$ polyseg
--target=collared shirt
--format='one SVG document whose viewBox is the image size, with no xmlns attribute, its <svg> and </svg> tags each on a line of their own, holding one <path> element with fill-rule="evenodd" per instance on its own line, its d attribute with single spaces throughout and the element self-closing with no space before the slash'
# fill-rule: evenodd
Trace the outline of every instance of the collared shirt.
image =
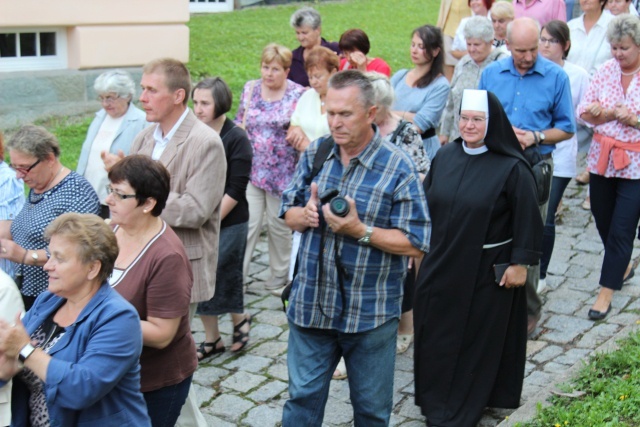
<svg viewBox="0 0 640 427">
<path fill-rule="evenodd" d="M 161 127 L 159 123 L 156 125 L 156 129 L 154 130 L 153 137 L 155 141 L 155 145 L 152 154 L 152 160 L 158 160 L 161 156 L 163 152 L 166 148 L 171 139 L 186 117 L 189 111 L 189 108 L 185 108 L 185 110 L 178 120 L 169 132 L 164 136 L 162 135 L 162 131 Z"/>
<path fill-rule="evenodd" d="M 564 22 L 567 22 L 566 7 L 564 0 L 535 0 L 527 6 L 526 0 L 514 0 L 513 2 L 515 18 L 528 17 L 532 18 L 538 21 L 541 27 L 545 25 L 552 20 L 560 20 Z"/>
<path fill-rule="evenodd" d="M 534 66 L 523 75 L 516 69 L 512 57 L 497 61 L 490 65 L 483 71 L 478 88 L 493 92 L 501 102 L 512 125 L 524 130 L 539 131 L 555 128 L 570 133 L 575 133 L 575 119 L 572 104 L 571 90 L 569 78 L 560 66 L 539 55 Z M 554 145 L 542 144 L 540 148 L 540 154 L 546 154 L 550 153 L 555 149 Z"/>
<path fill-rule="evenodd" d="M 584 15 L 571 20 L 567 24 L 570 30 L 571 42 L 571 48 L 568 55 L 567 60 L 583 68 L 588 72 L 590 76 L 593 76 L 597 68 L 610 58 L 612 58 L 610 45 L 607 39 L 606 34 L 609 22 L 613 19 L 613 15 L 605 11 L 601 15 L 597 22 L 593 26 L 587 34 L 584 24 Z"/>
<path fill-rule="evenodd" d="M 287 314 L 290 321 L 301 327 L 328 329 L 349 333 L 362 332 L 373 329 L 400 315 L 404 280 L 407 272 L 407 257 L 388 253 L 371 246 L 361 246 L 355 238 L 336 234 L 324 225 L 317 228 L 309 228 L 302 234 L 298 273 L 294 280 Z M 359 217 L 364 224 L 380 228 L 401 230 L 415 248 L 427 252 L 430 235 L 430 223 L 425 195 L 419 177 L 411 160 L 402 150 L 382 141 L 376 127 L 375 135 L 365 149 L 344 168 L 336 145 L 315 180 L 320 192 L 334 187 L 343 195 L 355 199 Z M 281 216 L 294 206 L 304 206 L 309 198 L 307 181 L 320 140 L 313 142 L 302 155 L 292 182 L 283 195 Z M 322 281 L 318 282 L 319 256 L 322 233 L 324 242 Z M 341 264 L 342 290 L 336 264 L 336 250 Z"/>
<path fill-rule="evenodd" d="M 24 191 L 24 185 L 22 180 L 16 178 L 16 174 L 5 162 L 0 160 L 0 221 L 13 221 L 21 210 L 25 202 Z M 5 259 L 0 259 L 0 268 L 12 278 L 14 277 L 14 263 Z"/>
</svg>

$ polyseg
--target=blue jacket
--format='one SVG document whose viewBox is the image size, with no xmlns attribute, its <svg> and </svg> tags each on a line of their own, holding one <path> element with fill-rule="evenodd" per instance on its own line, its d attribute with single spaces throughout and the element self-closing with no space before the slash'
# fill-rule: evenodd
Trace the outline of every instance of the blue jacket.
<svg viewBox="0 0 640 427">
<path fill-rule="evenodd" d="M 121 149 L 127 155 L 131 145 L 137 134 L 150 124 L 146 120 L 146 114 L 131 102 L 110 148 L 110 153 L 115 154 Z M 82 147 L 76 171 L 80 175 L 84 176 L 87 166 L 92 144 L 107 114 L 105 110 L 101 109 L 97 113 L 88 130 L 87 135 Z"/>
<path fill-rule="evenodd" d="M 44 388 L 52 427 L 73 426 L 79 425 L 100 427 L 151 426 L 146 405 L 140 389 L 140 370 L 139 359 L 142 349 L 142 335 L 139 317 L 135 309 L 105 282 L 76 319 L 75 323 L 66 328 L 66 332 L 50 351 L 52 358 L 47 369 L 47 378 Z M 40 295 L 22 320 L 29 335 L 61 306 L 65 300 L 46 291 Z M 28 426 L 28 392 L 22 381 L 14 381 L 12 408 L 13 415 L 12 426 Z"/>
</svg>

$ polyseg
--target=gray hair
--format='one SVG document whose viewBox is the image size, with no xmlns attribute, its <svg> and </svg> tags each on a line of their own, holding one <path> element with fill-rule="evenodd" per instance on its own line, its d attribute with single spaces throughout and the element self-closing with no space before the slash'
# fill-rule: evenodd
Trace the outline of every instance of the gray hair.
<svg viewBox="0 0 640 427">
<path fill-rule="evenodd" d="M 479 39 L 484 41 L 488 43 L 492 42 L 494 37 L 494 33 L 493 26 L 490 20 L 483 16 L 475 16 L 470 18 L 469 19 L 464 28 L 463 33 L 466 40 L 473 39 Z"/>
<path fill-rule="evenodd" d="M 60 146 L 56 137 L 41 126 L 29 125 L 25 125 L 16 132 L 7 143 L 7 148 L 32 156 L 40 160 L 45 160 L 51 153 L 58 159 L 60 154 Z"/>
<path fill-rule="evenodd" d="M 115 70 L 111 70 L 101 74 L 94 82 L 94 89 L 98 94 L 111 93 L 109 92 L 115 93 L 122 98 L 127 98 L 130 100 L 136 95 L 135 84 L 130 74 L 123 70 L 117 69 Z"/>
<path fill-rule="evenodd" d="M 636 17 L 629 14 L 620 14 L 610 21 L 607 31 L 607 39 L 610 44 L 615 43 L 619 43 L 625 36 L 629 36 L 636 46 L 640 46 L 640 20 Z"/>
<path fill-rule="evenodd" d="M 390 110 L 394 101 L 394 91 L 389 79 L 387 76 L 377 72 L 366 72 L 365 75 L 370 81 L 372 85 L 375 96 L 375 104 L 379 109 L 386 110 Z"/>
<path fill-rule="evenodd" d="M 310 27 L 315 30 L 321 26 L 321 17 L 318 11 L 311 7 L 303 7 L 292 14 L 290 20 L 290 24 L 293 28 Z"/>
<path fill-rule="evenodd" d="M 537 36 L 539 36 L 541 29 L 539 22 L 537 20 L 527 17 L 522 17 L 513 20 L 507 24 L 507 28 L 506 37 L 507 41 L 512 42 L 512 32 L 514 25 L 528 25 L 536 29 Z"/>
<path fill-rule="evenodd" d="M 350 87 L 358 87 L 360 92 L 359 97 L 361 104 L 366 108 L 376 105 L 376 98 L 374 90 L 370 80 L 361 72 L 357 70 L 347 70 L 333 74 L 328 83 L 328 88 L 338 90 Z"/>
<path fill-rule="evenodd" d="M 496 1 L 491 8 L 490 13 L 490 17 L 497 19 L 514 19 L 514 9 L 513 4 L 509 1 Z"/>
</svg>

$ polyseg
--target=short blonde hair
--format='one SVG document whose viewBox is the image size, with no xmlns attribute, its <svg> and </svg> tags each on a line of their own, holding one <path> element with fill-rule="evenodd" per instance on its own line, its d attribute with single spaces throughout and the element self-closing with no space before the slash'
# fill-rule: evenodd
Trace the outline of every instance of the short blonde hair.
<svg viewBox="0 0 640 427">
<path fill-rule="evenodd" d="M 103 219 L 93 214 L 66 213 L 61 215 L 49 224 L 45 230 L 44 236 L 48 242 L 54 236 L 62 236 L 77 245 L 77 255 L 84 265 L 98 260 L 101 264 L 98 278 L 101 284 L 108 279 L 112 273 L 119 251 L 115 235 L 109 226 L 105 223 Z"/>
<path fill-rule="evenodd" d="M 261 60 L 262 63 L 270 63 L 277 60 L 284 69 L 289 69 L 291 65 L 292 61 L 292 53 L 287 47 L 273 43 L 269 43 L 263 50 Z"/>
<path fill-rule="evenodd" d="M 309 52 L 304 62 L 305 71 L 309 72 L 312 68 L 324 69 L 330 73 L 334 70 L 339 71 L 340 60 L 338 56 L 334 51 L 322 46 L 314 46 Z"/>
<path fill-rule="evenodd" d="M 144 65 L 143 70 L 143 74 L 151 74 L 155 73 L 164 75 L 166 85 L 170 91 L 175 92 L 176 90 L 183 89 L 185 93 L 183 101 L 183 105 L 187 106 L 191 89 L 191 81 L 189 71 L 183 63 L 175 59 L 169 58 L 161 58 L 159 59 L 153 60 Z"/>
<path fill-rule="evenodd" d="M 513 4 L 509 1 L 497 1 L 492 5 L 490 12 L 491 17 L 499 19 L 514 19 L 515 15 L 514 14 L 514 9 Z"/>
</svg>

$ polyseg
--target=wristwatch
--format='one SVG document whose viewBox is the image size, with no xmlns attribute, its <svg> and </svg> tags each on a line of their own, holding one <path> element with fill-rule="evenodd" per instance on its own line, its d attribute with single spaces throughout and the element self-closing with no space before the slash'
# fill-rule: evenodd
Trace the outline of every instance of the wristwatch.
<svg viewBox="0 0 640 427">
<path fill-rule="evenodd" d="M 370 239 L 373 232 L 373 227 L 371 226 L 367 226 L 366 229 L 365 235 L 358 240 L 358 243 L 364 246 L 368 246 L 370 243 Z"/>
<path fill-rule="evenodd" d="M 539 135 L 540 144 L 543 144 L 546 138 L 546 137 L 543 131 L 541 131 L 540 130 Z"/>
<path fill-rule="evenodd" d="M 37 263 L 39 259 L 39 257 L 36 250 L 34 250 L 31 255 L 31 257 L 33 260 L 34 265 L 37 265 Z"/>
<path fill-rule="evenodd" d="M 20 362 L 24 363 L 28 357 L 30 357 L 33 352 L 35 351 L 35 347 L 30 343 L 27 343 L 20 351 L 18 357 L 20 361 Z"/>
</svg>

